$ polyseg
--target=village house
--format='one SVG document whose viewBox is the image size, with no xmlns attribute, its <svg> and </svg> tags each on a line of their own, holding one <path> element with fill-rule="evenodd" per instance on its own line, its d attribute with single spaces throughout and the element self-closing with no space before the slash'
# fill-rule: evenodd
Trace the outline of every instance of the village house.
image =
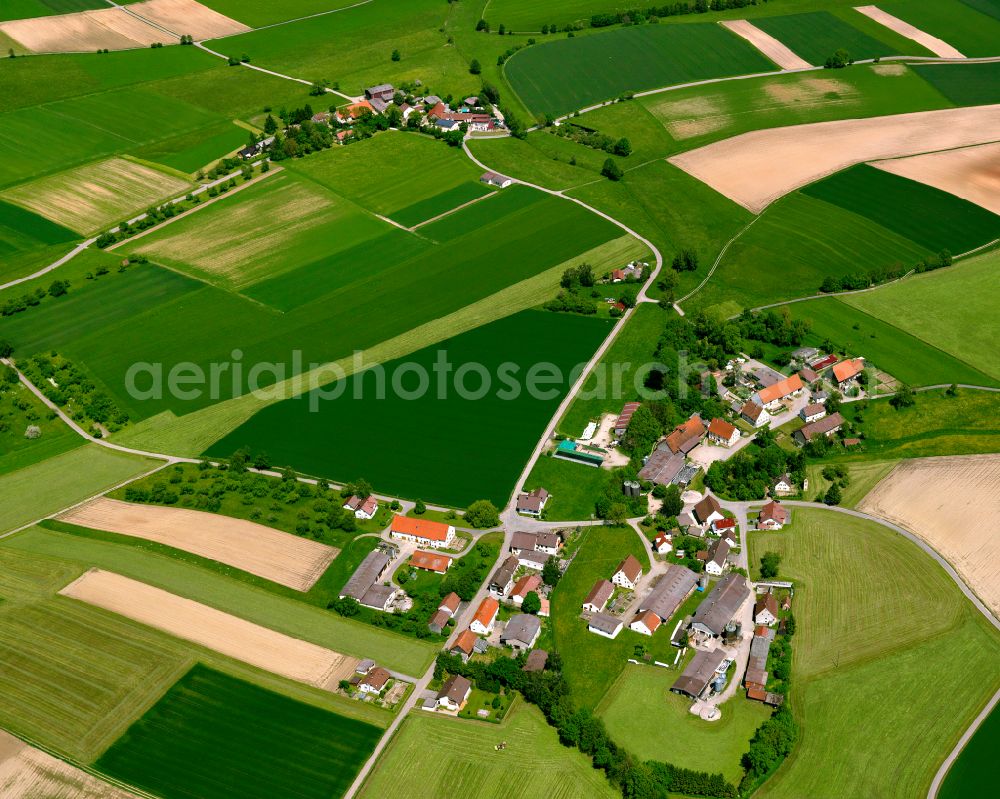
<svg viewBox="0 0 1000 799">
<path fill-rule="evenodd" d="M 373 659 L 364 659 L 359 661 L 359 662 L 355 668 L 355 673 L 359 675 L 365 675 L 377 665 Z"/>
<path fill-rule="evenodd" d="M 755 403 L 770 411 L 780 408 L 780 404 L 783 399 L 801 394 L 804 386 L 799 375 L 795 374 L 762 389 L 751 398 Z"/>
<path fill-rule="evenodd" d="M 656 584 L 640 602 L 638 608 L 640 613 L 651 612 L 658 616 L 664 623 L 673 616 L 684 601 L 691 595 L 697 584 L 697 579 L 694 573 L 682 566 L 671 563 Z"/>
<path fill-rule="evenodd" d="M 631 553 L 617 567 L 611 579 L 614 584 L 630 590 L 634 590 L 642 576 L 643 571 L 640 563 Z"/>
<path fill-rule="evenodd" d="M 416 550 L 411 557 L 410 564 L 412 567 L 428 571 L 439 574 L 443 574 L 447 572 L 453 559 L 438 553 Z"/>
<path fill-rule="evenodd" d="M 623 628 L 623 623 L 619 618 L 602 613 L 596 613 L 591 618 L 588 624 L 588 631 L 595 634 L 611 639 L 615 639 Z"/>
<path fill-rule="evenodd" d="M 469 627 L 475 634 L 487 636 L 491 634 L 499 611 L 499 603 L 494 597 L 485 597 L 479 606 Z"/>
<path fill-rule="evenodd" d="M 551 557 L 548 553 L 535 550 L 522 550 L 517 556 L 519 566 L 539 571 L 543 570 L 547 561 Z"/>
<path fill-rule="evenodd" d="M 740 409 L 740 417 L 757 429 L 771 422 L 771 417 L 766 409 L 752 400 L 750 400 L 743 405 Z"/>
<path fill-rule="evenodd" d="M 513 180 L 511 178 L 492 171 L 484 172 L 480 179 L 480 181 L 485 184 L 497 187 L 502 189 L 508 187 L 513 184 Z"/>
<path fill-rule="evenodd" d="M 653 548 L 656 553 L 662 555 L 669 554 L 673 548 L 670 536 L 665 532 L 660 531 L 656 536 L 653 543 Z"/>
<path fill-rule="evenodd" d="M 740 440 L 740 431 L 732 424 L 720 418 L 715 418 L 710 423 L 708 427 L 708 439 L 713 442 L 726 447 L 730 447 Z"/>
<path fill-rule="evenodd" d="M 661 618 L 651 611 L 643 612 L 639 611 L 635 616 L 630 625 L 630 629 L 643 635 L 652 636 L 661 624 Z"/>
<path fill-rule="evenodd" d="M 558 555 L 559 551 L 563 544 L 560 534 L 556 532 L 548 531 L 537 534 L 535 547 L 536 551 L 552 555 Z"/>
<path fill-rule="evenodd" d="M 393 519 L 390 529 L 390 535 L 394 538 L 415 543 L 419 546 L 435 548 L 446 548 L 451 546 L 455 539 L 456 532 L 453 526 L 429 520 L 415 519 L 397 514 Z"/>
<path fill-rule="evenodd" d="M 378 99 L 387 102 L 392 102 L 395 92 L 394 87 L 390 84 L 381 84 L 365 89 L 364 95 L 367 100 Z"/>
<path fill-rule="evenodd" d="M 788 522 L 788 510 L 777 501 L 772 500 L 764 505 L 758 514 L 757 529 L 762 530 L 780 530 Z"/>
<path fill-rule="evenodd" d="M 721 576 L 724 572 L 731 547 L 729 541 L 725 538 L 720 538 L 713 543 L 709 549 L 708 554 L 708 559 L 705 565 L 705 572 L 713 576 Z"/>
<path fill-rule="evenodd" d="M 798 374 L 805 384 L 814 384 L 820 377 L 818 373 L 808 366 L 804 366 L 799 370 Z"/>
<path fill-rule="evenodd" d="M 760 625 L 771 626 L 777 622 L 779 610 L 777 602 L 772 593 L 768 593 L 761 596 L 756 603 L 754 609 L 754 620 L 755 624 Z"/>
<path fill-rule="evenodd" d="M 825 405 L 821 403 L 812 403 L 807 405 L 799 412 L 799 416 L 805 423 L 809 423 L 817 421 L 825 417 L 827 413 Z"/>
<path fill-rule="evenodd" d="M 542 583 L 541 577 L 536 574 L 531 574 L 520 578 L 514 586 L 508 598 L 517 606 L 521 606 L 527 594 L 533 592 L 537 593 L 541 587 Z"/>
<path fill-rule="evenodd" d="M 687 421 L 676 427 L 664 440 L 671 452 L 687 454 L 697 445 L 705 434 L 706 427 L 698 415 L 692 415 Z"/>
<path fill-rule="evenodd" d="M 517 614 L 508 619 L 500 638 L 501 644 L 511 647 L 516 650 L 526 650 L 531 648 L 539 637 L 541 629 L 541 623 L 537 616 L 529 614 Z"/>
<path fill-rule="evenodd" d="M 359 602 L 365 594 L 385 573 L 392 559 L 390 555 L 377 548 L 369 553 L 358 566 L 338 595 L 342 599 L 349 596 Z"/>
<path fill-rule="evenodd" d="M 510 548 L 511 553 L 520 557 L 527 555 L 539 555 L 533 560 L 543 564 L 549 555 L 557 555 L 562 545 L 562 540 L 558 533 L 552 532 L 535 533 L 515 532 L 512 537 Z"/>
<path fill-rule="evenodd" d="M 721 506 L 714 496 L 707 495 L 693 507 L 693 513 L 696 521 L 704 527 L 706 527 L 715 521 L 725 518 L 723 514 Z"/>
<path fill-rule="evenodd" d="M 833 365 L 831 371 L 833 380 L 840 391 L 844 392 L 854 384 L 865 368 L 865 362 L 863 358 L 855 358 L 842 361 Z"/>
<path fill-rule="evenodd" d="M 518 513 L 535 517 L 540 517 L 550 496 L 547 490 L 543 488 L 537 488 L 529 492 L 521 492 L 518 496 L 516 509 Z"/>
<path fill-rule="evenodd" d="M 466 661 L 472 656 L 478 639 L 471 629 L 465 629 L 456 639 L 450 650 L 450 653 L 461 657 L 463 661 Z"/>
<path fill-rule="evenodd" d="M 518 559 L 516 555 L 512 555 L 507 558 L 495 572 L 491 578 L 488 588 L 490 595 L 497 599 L 503 598 L 512 589 L 513 583 L 513 577 L 518 567 Z"/>
<path fill-rule="evenodd" d="M 601 579 L 597 581 L 583 602 L 582 607 L 584 611 L 592 613 L 602 613 L 614 591 L 614 586 L 610 581 Z"/>
<path fill-rule="evenodd" d="M 443 707 L 450 711 L 457 712 L 464 706 L 471 692 L 471 683 L 467 678 L 457 675 L 452 675 L 443 685 L 437 697 L 437 703 L 439 707 Z"/>
<path fill-rule="evenodd" d="M 619 439 L 625 435 L 632 416 L 641 405 L 639 402 L 626 402 L 623 407 L 613 427 L 614 436 Z"/>
<path fill-rule="evenodd" d="M 721 579 L 695 611 L 690 627 L 694 631 L 710 637 L 718 637 L 722 635 L 726 627 L 752 593 L 745 577 L 735 572 L 731 572 Z"/>
<path fill-rule="evenodd" d="M 453 617 L 458 610 L 461 603 L 461 600 L 458 594 L 454 592 L 451 592 L 443 598 L 439 605 L 439 610 L 448 613 L 449 617 Z"/>
<path fill-rule="evenodd" d="M 785 473 L 777 478 L 771 488 L 771 494 L 774 496 L 787 496 L 793 494 L 796 490 L 793 482 L 789 474 Z"/>
<path fill-rule="evenodd" d="M 365 99 L 356 103 L 350 104 L 336 110 L 334 117 L 341 124 L 349 124 L 354 122 L 364 116 L 370 114 L 374 114 L 375 110 L 370 102 Z"/>
<path fill-rule="evenodd" d="M 830 437 L 840 430 L 844 423 L 844 419 L 839 412 L 825 417 L 816 422 L 805 425 L 793 434 L 793 438 L 801 444 L 804 444 L 820 436 Z"/>
<path fill-rule="evenodd" d="M 736 542 L 736 533 L 738 528 L 738 524 L 736 518 L 724 518 L 714 520 L 711 525 L 712 532 L 716 535 L 727 538 L 732 542 Z"/>
<path fill-rule="evenodd" d="M 359 682 L 358 687 L 359 691 L 366 694 L 379 694 L 384 689 L 391 678 L 391 674 L 385 669 L 381 667 L 376 667 L 367 672 L 366 676 Z"/>
<path fill-rule="evenodd" d="M 378 584 L 369 588 L 358 601 L 360 605 L 379 611 L 388 612 L 399 591 L 395 587 Z"/>
<path fill-rule="evenodd" d="M 719 674 L 724 674 L 727 657 L 724 651 L 719 649 L 711 651 L 699 651 L 671 687 L 671 691 L 687 696 L 693 699 L 698 699 L 703 696 Z"/>
<path fill-rule="evenodd" d="M 364 498 L 356 496 L 350 496 L 342 507 L 353 512 L 356 518 L 360 519 L 369 520 L 373 518 L 378 509 L 378 501 L 372 496 Z"/>
<path fill-rule="evenodd" d="M 429 631 L 435 634 L 441 634 L 446 628 L 451 616 L 446 610 L 438 609 L 431 617 L 428 623 L 428 627 Z"/>
</svg>

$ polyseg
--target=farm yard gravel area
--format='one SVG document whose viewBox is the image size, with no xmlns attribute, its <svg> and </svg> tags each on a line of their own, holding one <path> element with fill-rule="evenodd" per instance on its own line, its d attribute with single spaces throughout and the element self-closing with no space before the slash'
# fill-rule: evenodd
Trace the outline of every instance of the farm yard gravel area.
<svg viewBox="0 0 1000 799">
<path fill-rule="evenodd" d="M 133 504 L 101 497 L 60 516 L 58 521 L 158 542 L 218 561 L 301 591 L 310 589 L 339 552 L 336 548 L 249 521 L 188 509 Z"/>
<path fill-rule="evenodd" d="M 863 511 L 899 524 L 922 538 L 950 562 L 985 603 L 1000 617 L 1000 460 L 1000 455 L 981 455 L 921 459 L 902 462 L 864 498 L 858 507 Z"/>
<path fill-rule="evenodd" d="M 93 568 L 62 590 L 61 594 L 105 609 L 282 676 L 328 690 L 334 690 L 341 679 L 351 676 L 359 660 L 261 626 L 202 604 L 120 575 Z"/>
<path fill-rule="evenodd" d="M 750 132 L 671 157 L 670 162 L 757 214 L 776 199 L 791 191 L 846 167 L 865 161 L 896 157 L 985 143 L 994 139 L 1000 126 L 1000 104 L 967 108 L 946 109 L 864 119 L 840 120 Z"/>
</svg>

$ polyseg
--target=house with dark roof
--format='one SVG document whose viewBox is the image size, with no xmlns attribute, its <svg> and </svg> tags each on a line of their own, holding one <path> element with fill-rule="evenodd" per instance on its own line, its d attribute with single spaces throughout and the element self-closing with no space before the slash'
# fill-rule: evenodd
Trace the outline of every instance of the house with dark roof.
<svg viewBox="0 0 1000 799">
<path fill-rule="evenodd" d="M 629 554 L 617 567 L 611 579 L 612 583 L 630 590 L 634 590 L 642 576 L 643 572 L 641 564 L 633 555 Z"/>
<path fill-rule="evenodd" d="M 614 592 L 614 586 L 610 581 L 601 579 L 597 581 L 585 599 L 582 605 L 583 610 L 592 613 L 601 613 Z"/>
<path fill-rule="evenodd" d="M 595 634 L 611 639 L 615 639 L 624 626 L 622 620 L 616 617 L 602 613 L 595 613 L 588 622 L 588 631 Z"/>
<path fill-rule="evenodd" d="M 438 706 L 454 712 L 459 711 L 465 704 L 471 692 L 471 682 L 466 678 L 459 675 L 452 675 L 443 685 L 437 697 Z"/>
<path fill-rule="evenodd" d="M 770 489 L 772 496 L 787 496 L 795 493 L 795 485 L 790 475 L 786 473 L 781 475 L 775 480 Z"/>
<path fill-rule="evenodd" d="M 517 557 L 519 566 L 521 566 L 539 571 L 543 570 L 546 563 L 551 556 L 547 553 L 535 550 L 522 550 Z"/>
<path fill-rule="evenodd" d="M 372 586 L 364 593 L 359 602 L 362 606 L 381 611 L 387 612 L 399 592 L 395 587 L 386 585 L 377 584 Z"/>
<path fill-rule="evenodd" d="M 659 579 L 656 584 L 640 602 L 638 608 L 639 612 L 654 612 L 662 621 L 666 621 L 673 616 L 684 601 L 691 595 L 697 584 L 697 578 L 695 574 L 685 567 L 674 564 L 670 564 L 663 575 Z"/>
<path fill-rule="evenodd" d="M 819 420 L 827 415 L 826 407 L 823 403 L 813 402 L 803 407 L 799 413 L 799 417 L 806 423 L 811 423 Z"/>
<path fill-rule="evenodd" d="M 750 400 L 743 405 L 740 409 L 740 416 L 748 423 L 752 425 L 756 428 L 762 427 L 771 421 L 770 415 L 765 408 L 752 400 Z"/>
<path fill-rule="evenodd" d="M 840 430 L 844 423 L 844 419 L 839 412 L 828 416 L 810 424 L 805 425 L 794 433 L 793 436 L 799 444 L 804 444 L 812 440 L 821 436 L 830 437 Z"/>
<path fill-rule="evenodd" d="M 639 480 L 645 480 L 664 485 L 669 485 L 678 477 L 685 465 L 685 454 L 672 452 L 665 442 L 661 442 L 646 459 L 644 465 L 638 474 Z"/>
<path fill-rule="evenodd" d="M 705 572 L 713 576 L 721 576 L 725 569 L 727 560 L 731 547 L 729 541 L 724 537 L 716 540 L 710 547 L 708 551 L 708 557 L 705 566 Z"/>
<path fill-rule="evenodd" d="M 732 621 L 743 604 L 752 594 L 746 578 L 735 572 L 730 572 L 717 583 L 707 597 L 699 606 L 693 615 L 690 627 L 695 631 L 713 637 L 721 636 L 727 624 Z"/>
<path fill-rule="evenodd" d="M 512 555 L 507 558 L 495 572 L 491 578 L 488 588 L 491 595 L 497 599 L 504 598 L 513 586 L 513 577 L 518 567 L 518 556 Z"/>
<path fill-rule="evenodd" d="M 621 439 L 625 434 L 633 414 L 642 404 L 638 402 L 626 402 L 623 406 L 621 411 L 614 425 L 613 430 L 615 437 Z"/>
<path fill-rule="evenodd" d="M 706 495 L 703 499 L 694 506 L 693 511 L 694 517 L 698 523 L 704 526 L 710 524 L 714 521 L 723 519 L 724 517 L 721 506 L 716 498 L 710 495 Z"/>
<path fill-rule="evenodd" d="M 392 85 L 387 83 L 370 87 L 365 89 L 365 98 L 369 100 L 376 99 L 389 102 L 393 100 L 395 91 Z"/>
<path fill-rule="evenodd" d="M 699 651 L 671 687 L 671 691 L 696 699 L 701 698 L 718 675 L 723 672 L 727 657 L 724 651 L 719 649 L 712 651 Z"/>
<path fill-rule="evenodd" d="M 513 181 L 511 178 L 492 171 L 487 171 L 481 176 L 480 181 L 488 185 L 491 185 L 502 189 L 512 185 Z M 489 119 L 487 115 L 478 115 L 483 116 Z"/>
<path fill-rule="evenodd" d="M 383 576 L 391 561 L 390 555 L 380 549 L 376 549 L 369 553 L 359 565 L 339 593 L 339 598 L 351 597 L 360 602 L 365 593 Z"/>
<path fill-rule="evenodd" d="M 518 496 L 516 507 L 517 512 L 526 515 L 537 517 L 541 516 L 543 510 L 550 496 L 549 492 L 543 488 L 537 488 L 529 492 L 521 492 Z"/>
<path fill-rule="evenodd" d="M 446 629 L 448 622 L 453 616 L 445 610 L 439 608 L 431 617 L 428 623 L 428 629 L 435 634 L 440 634 Z"/>
<path fill-rule="evenodd" d="M 370 670 L 363 679 L 359 682 L 358 687 L 362 693 L 373 694 L 379 694 L 384 689 L 391 678 L 391 674 L 385 669 L 381 667 L 377 667 Z"/>
<path fill-rule="evenodd" d="M 755 624 L 760 625 L 771 626 L 777 622 L 779 610 L 777 601 L 771 592 L 761 596 L 754 605 L 754 620 Z"/>
</svg>

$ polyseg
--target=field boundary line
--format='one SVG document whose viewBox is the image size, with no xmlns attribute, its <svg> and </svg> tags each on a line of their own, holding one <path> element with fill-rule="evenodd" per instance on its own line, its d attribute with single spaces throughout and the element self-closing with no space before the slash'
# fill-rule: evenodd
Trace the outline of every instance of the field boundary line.
<svg viewBox="0 0 1000 799">
<path fill-rule="evenodd" d="M 493 191 L 475 198 L 459 205 L 434 217 L 423 221 L 407 229 L 411 232 L 415 232 L 419 228 L 440 220 L 467 207 L 484 200 L 495 195 L 496 191 Z"/>
<path fill-rule="evenodd" d="M 353 9 L 373 2 L 373 0 L 362 0 L 351 5 L 335 9 L 320 12 L 253 28 L 249 32 L 259 31 L 290 24 Z M 230 37 L 217 37 L 214 39 L 207 39 L 202 41 L 213 41 L 225 38 L 231 38 Z M 230 36 L 246 35 L 244 34 L 231 34 Z"/>
<path fill-rule="evenodd" d="M 757 221 L 763 216 L 759 214 L 752 219 L 726 243 L 720 251 L 708 273 L 700 283 L 691 291 L 673 303 L 678 306 L 699 292 L 708 282 L 720 264 L 722 259 L 732 244 L 738 239 Z"/>
</svg>

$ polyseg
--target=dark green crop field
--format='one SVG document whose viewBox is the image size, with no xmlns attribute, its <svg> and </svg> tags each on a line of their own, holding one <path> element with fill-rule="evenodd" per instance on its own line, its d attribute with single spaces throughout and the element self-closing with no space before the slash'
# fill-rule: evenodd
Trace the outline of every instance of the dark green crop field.
<svg viewBox="0 0 1000 799">
<path fill-rule="evenodd" d="M 381 492 L 462 507 L 484 496 L 503 506 L 530 450 L 571 382 L 569 372 L 577 364 L 586 362 L 608 332 L 610 321 L 531 310 L 502 319 L 384 365 L 384 396 L 378 399 L 378 370 L 348 377 L 340 398 L 324 400 L 318 392 L 266 408 L 211 447 L 208 453 L 229 455 L 242 446 L 268 452 L 273 463 L 289 464 L 302 472 L 344 481 L 363 475 Z M 563 377 L 546 385 L 547 398 L 533 398 L 526 389 L 525 374 L 535 363 L 555 363 Z M 444 399 L 439 399 L 437 374 L 433 367 L 441 349 L 454 370 L 448 378 Z M 512 376 L 523 389 L 516 398 L 505 399 L 502 364 L 513 365 Z M 406 397 L 420 385 L 417 371 L 421 369 L 429 376 L 429 390 L 417 398 Z M 466 364 L 481 364 L 491 376 L 487 394 L 476 400 L 485 382 L 480 372 Z M 469 392 L 465 399 L 455 388 L 459 368 L 469 370 L 463 381 Z M 316 397 L 317 412 L 310 412 L 310 397 Z M 392 389 L 397 380 L 404 392 Z"/>
<path fill-rule="evenodd" d="M 916 64 L 911 67 L 921 77 L 933 86 L 950 101 L 959 106 L 983 105 L 1000 102 L 1000 62 L 981 63 L 931 64 Z"/>
<path fill-rule="evenodd" d="M 755 25 L 780 41 L 806 60 L 815 65 L 822 65 L 837 49 L 846 49 L 853 59 L 866 59 L 897 54 L 914 55 L 930 55 L 927 51 L 911 40 L 894 37 L 895 46 L 886 42 L 887 38 L 895 34 L 884 28 L 885 34 L 875 38 L 825 10 L 777 17 L 764 17 L 754 20 Z M 857 25 L 865 24 L 862 15 L 858 14 Z"/>
<path fill-rule="evenodd" d="M 932 35 L 940 38 L 956 48 L 967 57 L 984 57 L 997 55 L 1000 38 L 1000 20 L 997 16 L 999 10 L 996 3 L 989 4 L 989 0 L 970 2 L 963 0 L 894 0 L 878 6 L 883 10 Z"/>
<path fill-rule="evenodd" d="M 938 795 L 939 799 L 964 799 L 971 796 L 986 796 L 996 789 L 996 770 L 995 757 L 1000 748 L 1000 711 L 995 707 L 990 714 L 972 737 L 950 769 Z"/>
<path fill-rule="evenodd" d="M 449 211 L 461 205 L 486 195 L 490 192 L 482 183 L 466 182 L 428 198 L 421 200 L 394 212 L 392 216 L 394 220 L 405 226 L 411 226 L 424 222 Z"/>
<path fill-rule="evenodd" d="M 242 799 L 272 799 L 276 797 L 328 799 L 343 794 L 383 732 L 378 727 L 308 705 L 198 664 L 180 680 L 95 763 L 97 769 L 168 799 L 220 799 L 238 796 Z"/>
<path fill-rule="evenodd" d="M 18 206 L 0 200 L 0 256 L 42 245 L 64 244 L 79 239 L 79 235 L 66 228 Z"/>
<path fill-rule="evenodd" d="M 559 115 L 611 98 L 628 91 L 639 91 L 704 79 L 776 70 L 776 66 L 743 40 L 714 23 L 682 25 L 659 25 L 621 28 L 591 36 L 556 40 L 520 51 L 506 63 L 505 72 L 514 90 L 533 113 Z"/>
<path fill-rule="evenodd" d="M 964 253 L 1000 237 L 1000 217 L 977 205 L 936 188 L 866 165 L 858 165 L 801 189 L 802 193 L 856 213 L 935 252 L 946 248 L 953 254 Z"/>
</svg>

